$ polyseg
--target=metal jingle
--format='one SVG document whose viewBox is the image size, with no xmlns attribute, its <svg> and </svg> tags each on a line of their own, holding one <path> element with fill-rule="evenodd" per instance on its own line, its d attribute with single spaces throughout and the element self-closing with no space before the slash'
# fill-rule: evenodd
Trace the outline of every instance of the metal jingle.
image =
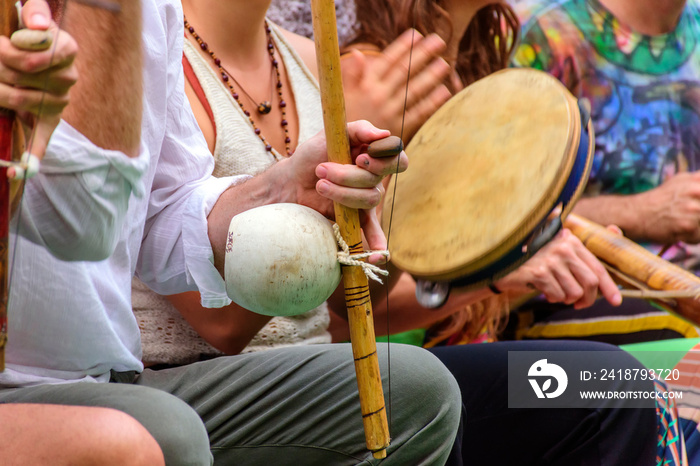
<svg viewBox="0 0 700 466">
<path fill-rule="evenodd" d="M 420 279 L 416 279 L 416 297 L 420 305 L 428 309 L 436 309 L 445 304 L 449 296 L 450 290 L 450 282 L 433 282 Z"/>
<path fill-rule="evenodd" d="M 272 108 L 271 104 L 268 100 L 263 102 L 259 103 L 257 109 L 258 113 L 263 114 L 269 114 Z"/>
</svg>

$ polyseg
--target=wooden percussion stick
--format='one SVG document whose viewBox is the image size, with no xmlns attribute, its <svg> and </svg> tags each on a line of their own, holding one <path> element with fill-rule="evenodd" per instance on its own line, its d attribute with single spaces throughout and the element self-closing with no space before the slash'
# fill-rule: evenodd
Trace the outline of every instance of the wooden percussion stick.
<svg viewBox="0 0 700 466">
<path fill-rule="evenodd" d="M 383 391 L 377 356 L 372 310 L 367 277 L 360 266 L 343 266 L 343 280 L 351 340 L 367 446 L 376 458 L 384 458 L 390 441 Z M 312 0 L 311 4 L 326 138 L 329 158 L 332 162 L 352 164 L 348 135 L 340 67 L 340 60 L 334 0 Z M 345 242 L 350 246 L 351 253 L 362 253 L 362 240 L 358 210 L 335 203 L 335 218 Z"/>
<path fill-rule="evenodd" d="M 695 296 L 700 296 L 700 278 L 681 268 L 664 260 L 625 237 L 612 232 L 600 225 L 574 214 L 569 214 L 564 223 L 564 227 L 572 231 L 594 255 L 617 270 L 654 290 L 671 291 L 683 291 L 686 297 L 675 299 L 676 305 L 669 309 L 696 325 L 700 323 L 700 300 L 687 297 L 689 292 Z"/>
</svg>

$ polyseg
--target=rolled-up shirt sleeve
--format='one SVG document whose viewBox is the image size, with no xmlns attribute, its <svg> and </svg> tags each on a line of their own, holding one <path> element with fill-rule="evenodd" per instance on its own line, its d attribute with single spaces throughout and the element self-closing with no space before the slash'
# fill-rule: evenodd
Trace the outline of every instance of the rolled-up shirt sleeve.
<svg viewBox="0 0 700 466">
<path fill-rule="evenodd" d="M 146 153 L 136 158 L 130 158 L 121 152 L 101 149 L 64 121 L 61 121 L 52 137 L 38 175 L 27 182 L 19 205 L 20 215 L 14 215 L 12 232 L 18 231 L 20 235 L 46 248 L 59 259 L 96 261 L 105 259 L 113 252 L 121 233 L 131 195 L 144 196 L 144 184 L 143 175 L 147 172 L 149 161 Z"/>
<path fill-rule="evenodd" d="M 137 276 L 155 291 L 161 294 L 172 294 L 190 290 L 199 290 L 202 297 L 202 304 L 207 307 L 223 307 L 231 302 L 227 296 L 224 281 L 214 265 L 213 252 L 209 240 L 207 218 L 220 195 L 230 187 L 250 177 L 244 176 L 218 178 L 211 176 L 214 162 L 187 104 L 179 107 L 179 116 L 172 117 L 173 127 L 167 132 L 151 191 L 148 216 L 137 267 Z M 177 180 L 183 180 L 178 187 Z"/>
<path fill-rule="evenodd" d="M 218 178 L 212 176 L 214 161 L 192 112 L 184 93 L 184 79 L 180 59 L 182 51 L 180 46 L 180 55 L 177 60 L 171 60 L 169 74 L 175 84 L 168 97 L 166 129 L 161 151 L 155 169 L 148 207 L 147 217 L 136 270 L 137 276 L 156 292 L 167 295 L 190 290 L 200 290 L 203 305 L 207 307 L 223 307 L 231 302 L 226 293 L 225 282 L 214 265 L 213 253 L 208 234 L 207 217 L 221 194 L 230 187 L 249 178 L 245 176 Z"/>
<path fill-rule="evenodd" d="M 183 240 L 187 277 L 188 281 L 195 284 L 200 292 L 202 305 L 206 307 L 216 308 L 225 306 L 231 303 L 226 293 L 225 283 L 215 266 L 212 248 L 208 240 L 208 231 L 206 218 L 216 202 L 220 194 L 227 189 L 233 183 L 243 181 L 244 177 L 228 177 L 226 178 L 213 178 L 196 190 L 185 209 L 183 227 Z"/>
</svg>

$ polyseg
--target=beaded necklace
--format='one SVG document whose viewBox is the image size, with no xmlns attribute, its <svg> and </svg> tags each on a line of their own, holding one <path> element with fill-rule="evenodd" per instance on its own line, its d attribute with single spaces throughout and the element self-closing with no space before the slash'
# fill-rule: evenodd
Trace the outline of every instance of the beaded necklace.
<svg viewBox="0 0 700 466">
<path fill-rule="evenodd" d="M 230 81 L 233 80 L 241 90 L 251 101 L 255 102 L 232 75 L 225 70 L 221 63 L 221 61 L 216 55 L 196 32 L 194 28 L 190 25 L 186 18 L 184 18 L 184 26 L 186 31 L 188 31 L 197 42 L 202 50 L 208 53 L 218 68 L 222 81 L 229 89 L 232 96 L 248 119 L 252 127 L 254 132 L 260 139 L 265 146 L 266 151 L 271 152 L 273 148 L 266 139 L 251 117 L 251 113 L 246 109 L 241 101 L 240 96 L 236 91 Z M 267 48 L 270 58 L 272 66 L 276 76 L 276 86 L 282 118 L 280 123 L 285 135 L 285 145 L 287 157 L 292 155 L 291 146 L 291 138 L 289 137 L 288 122 L 286 119 L 286 103 L 283 97 L 282 88 L 281 75 L 279 69 L 279 64 L 275 56 L 275 46 L 271 36 L 271 29 L 265 20 L 265 30 L 267 37 Z M 266 100 L 258 104 L 257 109 L 260 114 L 268 114 L 271 110 L 271 103 Z"/>
</svg>

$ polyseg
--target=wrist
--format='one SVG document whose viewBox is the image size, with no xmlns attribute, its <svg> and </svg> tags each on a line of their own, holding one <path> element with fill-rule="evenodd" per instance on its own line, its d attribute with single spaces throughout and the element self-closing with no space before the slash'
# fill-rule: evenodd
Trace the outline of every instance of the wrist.
<svg viewBox="0 0 700 466">
<path fill-rule="evenodd" d="M 263 173 L 265 184 L 268 190 L 267 195 L 270 203 L 297 203 L 298 199 L 298 187 L 292 178 L 293 168 L 289 166 L 291 159 L 285 159 L 276 163 Z"/>
<path fill-rule="evenodd" d="M 607 222 L 610 224 L 614 224 L 620 228 L 625 236 L 637 239 L 642 239 L 649 238 L 650 228 L 648 221 L 655 217 L 650 213 L 654 208 L 654 196 L 650 196 L 648 191 L 640 193 L 625 196 L 621 196 L 625 201 L 623 208 L 620 211 L 621 213 L 619 222 Z"/>
<path fill-rule="evenodd" d="M 649 214 L 651 199 L 647 199 L 647 193 L 624 195 L 603 195 L 581 199 L 576 205 L 574 213 L 605 226 L 613 224 L 619 227 L 626 236 L 643 237 L 646 229 L 644 223 L 646 218 Z"/>
<path fill-rule="evenodd" d="M 492 282 L 488 286 L 490 293 L 494 295 L 503 294 L 508 294 L 517 291 L 519 279 L 519 269 L 516 270 L 501 278 Z"/>
<path fill-rule="evenodd" d="M 494 282 L 492 282 L 487 285 L 490 291 L 495 295 L 499 295 L 503 293 L 503 292 L 501 289 L 496 286 Z"/>
</svg>

